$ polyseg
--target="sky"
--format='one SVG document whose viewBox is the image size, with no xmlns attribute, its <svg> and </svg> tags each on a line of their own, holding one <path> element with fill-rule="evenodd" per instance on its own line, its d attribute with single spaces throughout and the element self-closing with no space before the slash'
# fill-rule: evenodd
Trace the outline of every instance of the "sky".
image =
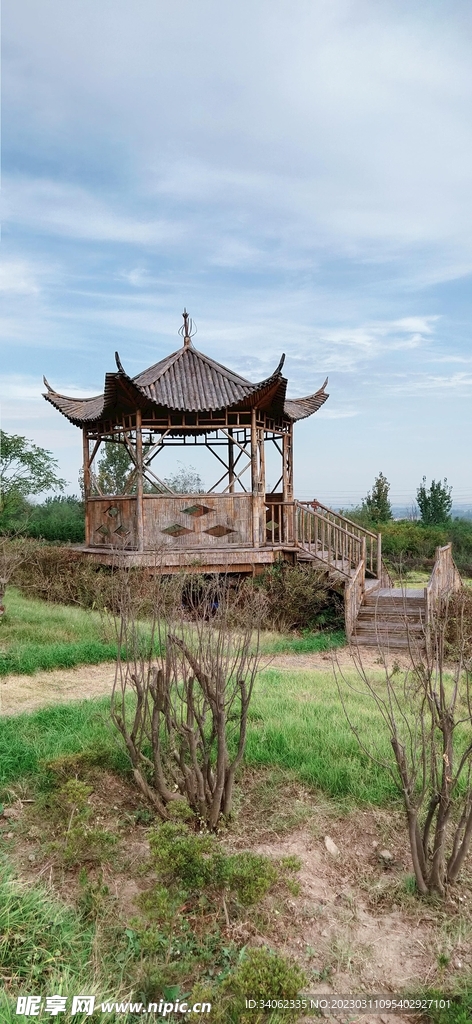
<svg viewBox="0 0 472 1024">
<path fill-rule="evenodd" d="M 329 376 L 329 399 L 322 410 L 295 427 L 295 495 L 343 507 L 360 502 L 381 470 L 390 482 L 392 501 L 411 506 L 422 477 L 449 480 L 456 504 L 472 507 L 471 457 L 472 315 L 472 7 L 469 0 L 246 0 L 231 4 L 210 0 L 2 0 L 2 233 L 0 283 L 0 387 L 2 427 L 52 451 L 72 493 L 77 493 L 82 434 L 41 398 L 43 373 L 60 393 L 98 395 L 118 349 L 125 370 L 132 376 L 180 346 L 178 332 L 184 305 L 197 324 L 196 347 L 255 382 L 272 373 L 284 351 L 291 398 L 311 393 Z"/>
</svg>

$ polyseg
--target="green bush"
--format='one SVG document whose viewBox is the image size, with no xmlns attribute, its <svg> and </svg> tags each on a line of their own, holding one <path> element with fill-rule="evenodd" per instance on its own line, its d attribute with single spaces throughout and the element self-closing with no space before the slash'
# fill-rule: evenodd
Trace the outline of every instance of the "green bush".
<svg viewBox="0 0 472 1024">
<path fill-rule="evenodd" d="M 447 530 L 443 527 L 437 526 L 424 526 L 420 523 L 406 520 L 382 524 L 382 548 L 383 556 L 393 561 L 403 560 L 406 566 L 416 563 L 424 564 L 429 561 L 434 560 L 436 547 L 446 544 L 448 540 Z"/>
<path fill-rule="evenodd" d="M 26 521 L 24 532 L 29 537 L 46 540 L 50 542 L 75 543 L 84 543 L 85 535 L 85 518 L 83 501 L 74 496 L 58 496 L 49 498 L 42 504 L 32 506 Z"/>
</svg>

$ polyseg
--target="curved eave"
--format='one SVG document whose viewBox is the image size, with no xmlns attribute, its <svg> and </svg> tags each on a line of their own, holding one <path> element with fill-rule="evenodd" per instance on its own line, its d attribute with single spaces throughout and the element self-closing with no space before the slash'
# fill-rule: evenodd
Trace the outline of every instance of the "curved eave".
<svg viewBox="0 0 472 1024">
<path fill-rule="evenodd" d="M 145 408 L 149 403 L 140 390 L 134 385 L 132 380 L 123 372 L 106 375 L 104 394 L 90 398 L 78 399 L 55 392 L 44 377 L 44 382 L 48 390 L 42 396 L 74 425 L 81 427 L 87 425 L 100 423 L 106 420 L 111 420 L 119 413 L 128 412 L 134 412 L 136 408 Z"/>
<path fill-rule="evenodd" d="M 325 391 L 328 381 L 328 377 L 319 390 L 313 394 L 303 398 L 290 400 L 286 398 L 284 406 L 284 412 L 287 417 L 293 421 L 297 421 L 301 419 L 306 418 L 318 411 L 323 404 L 325 403 L 329 396 Z"/>
<path fill-rule="evenodd" d="M 101 395 L 86 399 L 78 399 L 62 395 L 56 392 L 47 385 L 49 390 L 42 395 L 46 400 L 72 423 L 80 427 L 86 423 L 100 422 L 103 418 L 104 400 L 104 396 Z"/>
<path fill-rule="evenodd" d="M 104 394 L 92 398 L 78 399 L 56 393 L 44 378 L 47 391 L 43 396 L 74 425 L 85 426 L 113 420 L 123 413 L 133 413 L 138 407 L 142 410 L 167 411 L 171 413 L 191 412 L 212 413 L 225 409 L 261 407 L 270 408 L 282 413 L 287 382 L 281 373 L 284 357 L 280 361 L 274 373 L 263 381 L 253 384 L 227 371 L 227 376 L 222 372 L 225 368 L 190 349 L 191 354 L 189 367 L 180 366 L 180 373 L 174 374 L 178 356 L 183 354 L 183 349 L 165 361 L 164 370 L 160 379 L 152 383 L 137 383 L 145 374 L 132 378 L 125 373 L 117 355 L 118 372 L 106 374 Z M 186 374 L 185 369 L 194 371 Z"/>
</svg>

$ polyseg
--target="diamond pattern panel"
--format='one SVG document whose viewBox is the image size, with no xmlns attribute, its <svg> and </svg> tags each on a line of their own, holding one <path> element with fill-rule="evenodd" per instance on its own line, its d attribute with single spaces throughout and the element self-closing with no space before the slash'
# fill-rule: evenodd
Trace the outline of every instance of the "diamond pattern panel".
<svg viewBox="0 0 472 1024">
<path fill-rule="evenodd" d="M 168 534 L 171 536 L 177 537 L 186 534 L 192 533 L 193 531 L 177 523 L 175 523 L 163 528 L 161 532 Z"/>
<path fill-rule="evenodd" d="M 213 511 L 213 510 L 204 505 L 200 504 L 195 504 L 182 510 L 182 512 L 195 518 L 203 516 Z"/>
<path fill-rule="evenodd" d="M 219 524 L 209 528 L 203 532 L 207 534 L 219 538 L 231 534 L 235 532 L 232 528 Z"/>
</svg>

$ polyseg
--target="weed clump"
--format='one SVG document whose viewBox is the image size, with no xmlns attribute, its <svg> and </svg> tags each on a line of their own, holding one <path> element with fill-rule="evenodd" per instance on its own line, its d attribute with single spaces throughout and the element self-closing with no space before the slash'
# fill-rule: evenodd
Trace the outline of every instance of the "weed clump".
<svg viewBox="0 0 472 1024">
<path fill-rule="evenodd" d="M 284 1021 L 289 1022 L 299 1020 L 300 1010 L 296 1005 L 300 992 L 307 983 L 306 976 L 296 963 L 265 947 L 241 950 L 237 964 L 220 986 L 198 983 L 192 990 L 190 1001 L 199 1001 L 212 1003 L 212 1019 L 215 1024 L 261 1024 L 280 1020 L 282 1011 Z M 259 1007 L 247 1010 L 246 1002 L 250 997 Z M 267 1004 L 264 1009 L 260 1005 L 263 1001 Z"/>
<path fill-rule="evenodd" d="M 183 898 L 196 893 L 221 892 L 231 898 L 240 906 L 247 907 L 259 902 L 277 881 L 278 872 L 274 863 L 267 857 L 249 852 L 226 854 L 222 851 L 215 837 L 209 834 L 192 832 L 182 823 L 166 822 L 151 835 L 150 844 L 154 867 L 171 892 L 180 892 Z"/>
<path fill-rule="evenodd" d="M 89 801 L 93 788 L 77 778 L 68 780 L 58 791 L 50 795 L 47 800 L 49 815 L 54 827 L 55 837 L 50 844 L 50 850 L 54 852 L 67 868 L 88 863 L 99 863 L 111 857 L 117 839 L 109 832 L 94 825 L 92 821 L 93 811 Z"/>
</svg>

